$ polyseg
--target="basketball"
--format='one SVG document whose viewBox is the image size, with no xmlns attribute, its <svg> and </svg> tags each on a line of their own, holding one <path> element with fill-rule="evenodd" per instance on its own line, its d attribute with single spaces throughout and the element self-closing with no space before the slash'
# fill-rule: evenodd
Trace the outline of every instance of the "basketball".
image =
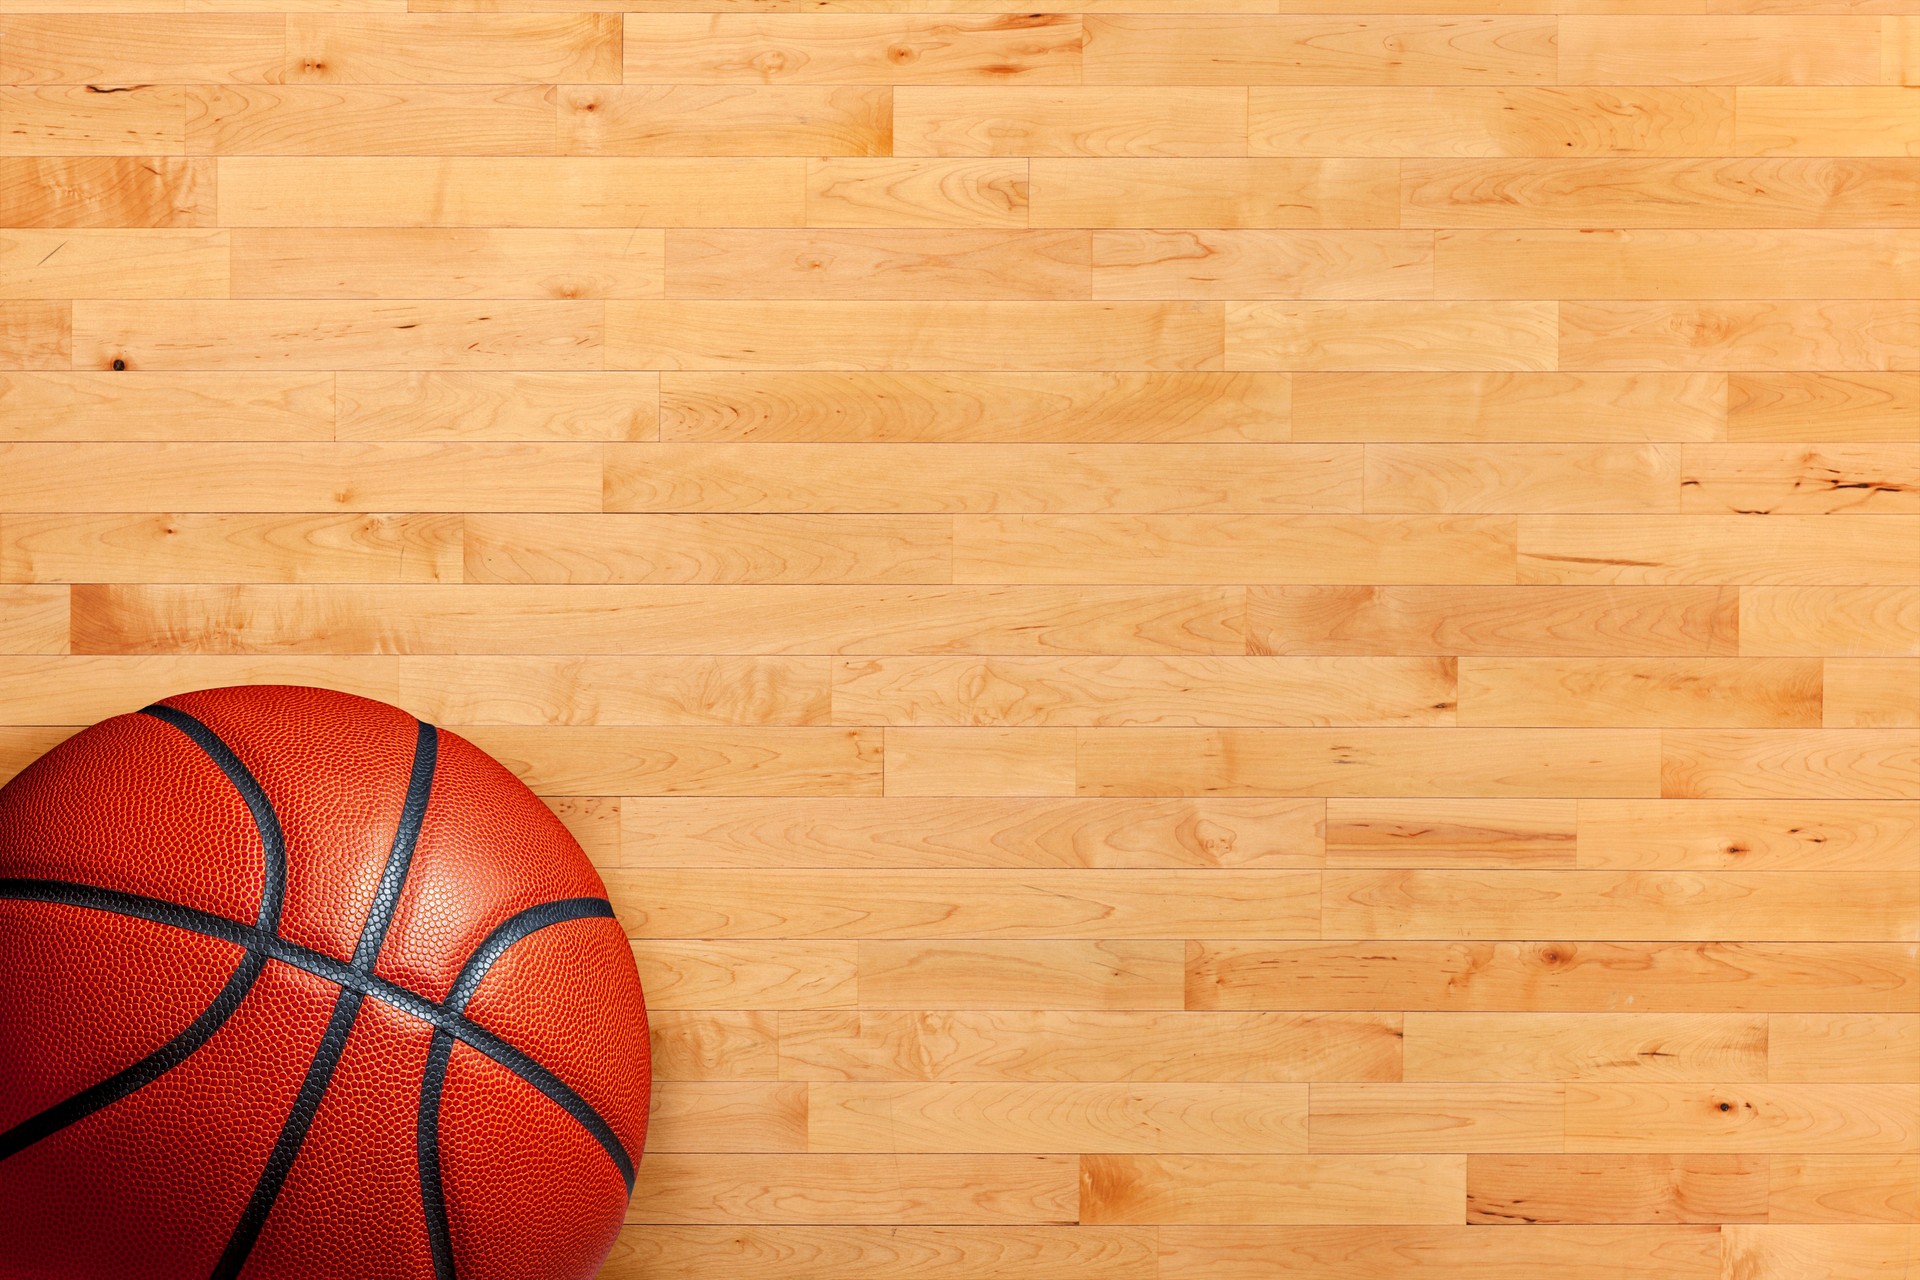
<svg viewBox="0 0 1920 1280">
<path fill-rule="evenodd" d="M 470 742 L 381 702 L 310 687 L 252 686 L 190 692 L 96 724 L 50 750 L 0 791 L 0 1278 L 29 1280 L 585 1280 L 601 1267 L 622 1224 L 645 1134 L 650 1082 L 646 1013 L 632 954 L 597 874 L 562 822 L 510 772 Z"/>
</svg>

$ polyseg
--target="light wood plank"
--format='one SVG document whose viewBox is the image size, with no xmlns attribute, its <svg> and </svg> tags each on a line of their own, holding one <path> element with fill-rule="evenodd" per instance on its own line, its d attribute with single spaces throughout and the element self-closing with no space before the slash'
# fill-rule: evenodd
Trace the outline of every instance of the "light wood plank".
<svg viewBox="0 0 1920 1280">
<path fill-rule="evenodd" d="M 614 511 L 915 513 L 1068 512 L 1354 512 L 1360 507 L 1361 461 L 1358 450 L 1340 446 L 1273 444 L 1177 444 L 1082 445 L 901 442 L 878 451 L 866 444 L 765 444 L 750 436 L 746 443 L 678 442 L 607 450 L 605 506 Z"/>
<path fill-rule="evenodd" d="M 902 86 L 894 97 L 894 153 L 903 156 L 1235 156 L 1247 154 L 1248 94 L 1237 88 L 1042 88 L 997 85 L 936 87 Z"/>
<path fill-rule="evenodd" d="M 540 156 L 556 151 L 552 90 L 540 86 L 376 85 L 302 83 L 293 85 L 218 85 L 188 90 L 185 150 L 194 155 L 284 157 L 291 156 Z M 242 210 L 241 196 L 262 207 L 255 217 L 259 225 L 304 225 L 309 215 L 296 203 L 272 200 L 279 185 L 271 175 L 300 168 L 283 160 L 262 162 L 268 167 L 248 192 L 239 179 L 263 172 L 223 165 L 222 224 L 234 225 Z M 342 224 L 357 225 L 348 213 Z"/>
<path fill-rule="evenodd" d="M 1077 227 L 1101 229 L 1205 227 L 1223 229 L 1298 228 L 1391 228 L 1399 225 L 1397 162 L 1374 159 L 1187 158 L 1122 160 L 1042 157 L 1031 161 L 1030 225 L 1037 227 Z"/>
<path fill-rule="evenodd" d="M 1313 1223 L 1444 1223 L 1458 1221 L 1465 1180 L 1465 1158 L 1458 1155 L 1384 1155 L 1239 1156 L 1229 1155 L 1092 1155 L 1081 1158 L 1081 1221 L 1154 1225 L 1213 1225 Z"/>
<path fill-rule="evenodd" d="M 1272 302 L 1231 304 L 1226 316 L 1226 367 L 1236 369 L 1461 371 L 1468 370 L 1549 370 L 1556 365 L 1556 337 L 1560 325 L 1558 304 L 1550 302 L 1361 302 Z"/>
<path fill-rule="evenodd" d="M 1557 659 L 1466 658 L 1461 662 L 1459 724 L 1470 725 L 1601 727 L 1626 724 L 1683 728 L 1724 726 L 1762 728 L 1818 727 L 1822 722 L 1823 679 L 1820 665 L 1812 660 L 1779 658 Z"/>
<path fill-rule="evenodd" d="M 1091 238 L 1085 232 L 853 229 L 829 231 L 673 231 L 667 236 L 667 297 L 679 299 L 779 299 L 1080 300 L 1092 296 Z"/>
<path fill-rule="evenodd" d="M 334 379 L 329 374 L 271 373 L 149 373 L 88 371 L 8 374 L 0 377 L 0 441 L 260 440 L 319 441 L 333 437 Z"/>
<path fill-rule="evenodd" d="M 1405 1073 L 1408 1080 L 1441 1081 L 1533 1082 L 1678 1080 L 1755 1081 L 1768 1077 L 1769 1023 L 1765 1014 L 1637 1013 L 1411 1013 L 1406 1016 Z M 1612 1221 L 1569 1214 L 1563 1221 Z M 1470 1216 L 1488 1212 L 1472 1203 L 1474 1192 L 1470 1186 Z"/>
<path fill-rule="evenodd" d="M 880 746 L 876 735 L 830 728 L 702 726 L 650 727 L 642 731 L 621 727 L 473 727 L 465 735 L 544 795 L 671 794 L 828 795 L 878 794 L 881 778 Z"/>
<path fill-rule="evenodd" d="M 1680 1084 L 1577 1084 L 1567 1086 L 1567 1140 L 1591 1151 L 1649 1152 L 1679 1143 L 1698 1152 L 1889 1153 L 1910 1150 L 1920 1126 L 1920 1084 L 1868 1086 L 1853 1085 L 1755 1084 L 1721 1087 Z"/>
<path fill-rule="evenodd" d="M 1309 1149 L 1317 1153 L 1478 1152 L 1551 1152 L 1563 1148 L 1564 1090 L 1557 1084 L 1478 1084 L 1469 1085 L 1443 1084 L 1317 1084 L 1313 1087 L 1309 1119 Z"/>
<path fill-rule="evenodd" d="M 1326 824 L 1326 860 L 1328 867 L 1495 867 L 1530 868 L 1572 867 L 1575 863 L 1575 802 L 1563 800 L 1495 800 L 1334 798 L 1328 801 Z"/>
<path fill-rule="evenodd" d="M 1017 228 L 1029 226 L 1030 176 L 1026 159 L 826 158 L 807 161 L 804 178 L 804 225 L 815 227 L 914 227 Z"/>
<path fill-rule="evenodd" d="M 1534 17 L 1395 17 L 1336 19 L 1323 16 L 1238 16 L 1116 13 L 1087 16 L 1084 73 L 1087 84 L 1116 85 L 1326 85 L 1548 83 L 1554 79 L 1555 22 Z"/>
<path fill-rule="evenodd" d="M 1920 153 L 1920 119 L 1916 119 L 1916 87 L 1866 85 L 1855 87 L 1754 86 L 1736 89 L 1734 147 L 1740 155 L 1860 155 L 1911 156 Z"/>
<path fill-rule="evenodd" d="M 1709 441 L 1724 438 L 1728 410 L 1726 375 L 1713 373 L 1407 372 L 1306 372 L 1294 377 L 1293 438 L 1377 442 L 1515 443 L 1544 441 L 1619 443 L 1650 441 Z M 1916 405 L 1916 429 L 1920 429 L 1920 405 Z"/>
<path fill-rule="evenodd" d="M 823 1081 L 959 1081 L 1038 1082 L 1303 1084 L 1313 1080 L 1397 1080 L 1401 1069 L 1398 1015 L 1364 1014 L 1022 1011 L 942 1012 L 864 1010 L 860 1012 L 787 1013 L 780 1016 L 781 1078 Z"/>
<path fill-rule="evenodd" d="M 1920 804 L 1913 801 L 1608 800 L 1579 802 L 1578 857 L 1580 866 L 1597 869 L 1898 871 L 1920 836 Z"/>
<path fill-rule="evenodd" d="M 555 150 L 567 155 L 790 156 L 885 156 L 894 152 L 894 95 L 889 86 L 811 85 L 626 85 L 614 86 L 564 86 L 559 88 Z"/>
<path fill-rule="evenodd" d="M 1907 298 L 1920 291 L 1920 232 L 1890 229 L 1820 230 L 1450 230 L 1437 233 L 1434 244 L 1434 286 L 1436 297 L 1471 299 L 1658 299 Z"/>
<path fill-rule="evenodd" d="M 1920 656 L 1920 601 L 1909 588 L 1872 586 L 1787 586 L 1743 588 L 1740 593 L 1741 653 L 1755 655 Z"/>
<path fill-rule="evenodd" d="M 950 521 L 940 516 L 748 515 L 513 515 L 488 513 L 465 516 L 465 581 L 476 583 L 945 583 L 951 580 Z"/>
<path fill-rule="evenodd" d="M 1519 580 L 1530 583 L 1656 584 L 1731 583 L 1766 585 L 1892 585 L 1913 583 L 1920 574 L 1920 559 L 1913 550 L 1920 542 L 1920 519 L 1906 516 L 1874 517 L 1873 538 L 1855 532 L 1855 522 L 1816 516 L 1686 516 L 1538 515 L 1519 519 Z"/>
<path fill-rule="evenodd" d="M 1648 1013 L 1844 1011 L 1920 1012 L 1920 978 L 1914 971 L 1915 946 L 1906 943 L 1528 942 L 1375 941 L 1371 942 L 1209 942 L 1189 946 L 1186 1007 L 1197 1010 L 1293 1009 L 1551 1013 L 1624 1011 L 1640 1017 Z"/>
<path fill-rule="evenodd" d="M 280 67 L 285 22 L 278 14 L 149 13 L 133 21 L 114 23 L 75 13 L 12 13 L 0 20 L 0 81 L 9 84 L 101 84 L 259 82 L 269 80 Z"/>
<path fill-rule="evenodd" d="M 214 226 L 214 169 L 210 161 L 166 156 L 137 158 L 91 155 L 52 157 L 0 155 L 0 228 L 165 228 Z"/>
<path fill-rule="evenodd" d="M 407 14 L 292 14 L 285 20 L 284 59 L 278 80 L 284 83 L 393 84 L 618 83 L 621 78 L 621 22 L 616 14 Z"/>
<path fill-rule="evenodd" d="M 82 589 L 77 606 L 79 652 L 194 652 L 586 653 L 1109 654 L 1203 655 L 1242 652 L 1243 592 L 1234 588 L 1196 588 L 760 586 L 746 587 L 456 587 L 391 591 L 375 584 L 347 592 L 308 587 L 103 587 Z"/>
<path fill-rule="evenodd" d="M 1432 263 L 1431 236 L 1420 232 L 1117 231 L 1094 233 L 1091 287 L 1096 298 L 1289 299 L 1344 299 L 1419 298 L 1431 293 Z"/>
<path fill-rule="evenodd" d="M 1851 1155 L 1786 1154 L 1770 1156 L 1769 1221 L 1773 1223 L 1914 1223 L 1920 1220 L 1920 1155 L 1866 1156 Z"/>
<path fill-rule="evenodd" d="M 0 371 L 63 370 L 72 365 L 72 305 L 64 301 L 32 300 L 0 300 Z"/>
<path fill-rule="evenodd" d="M 1538 1226 L 1512 1232 L 1453 1225 L 1377 1227 L 1288 1226 L 1161 1227 L 1160 1280 L 1453 1280 L 1531 1280 L 1542 1275 L 1577 1275 L 1599 1263 L 1610 1280 L 1721 1280 L 1719 1229 L 1707 1226 Z"/>
<path fill-rule="evenodd" d="M 68 651 L 69 591 L 65 586 L 0 583 L 0 654 L 64 654 Z"/>
<path fill-rule="evenodd" d="M 1920 514 L 1920 441 L 1909 445 L 1802 446 L 1746 445 L 1687 446 L 1683 453 L 1684 468 L 1681 510 L 1705 513 L 1781 514 Z"/>
<path fill-rule="evenodd" d="M 1156 1280 L 1157 1266 L 1153 1228 L 1063 1226 L 921 1227 L 837 1225 L 815 1226 L 733 1225 L 718 1226 L 630 1227 L 616 1243 L 603 1274 L 612 1280 L 700 1280 L 723 1268 L 734 1280 L 862 1280 L 952 1274 L 958 1269 L 984 1280 L 1019 1280 L 1023 1277 L 1097 1274 L 1108 1280 Z"/>
<path fill-rule="evenodd" d="M 7 515 L 0 525 L 0 579 L 21 582 L 431 582 L 459 580 L 461 531 L 459 516 L 389 515 Z"/>
<path fill-rule="evenodd" d="M 1868 15 L 1751 16 L 1730 14 L 1653 16 L 1573 13 L 1559 19 L 1559 79 L 1570 84 L 1802 84 L 1823 85 L 1872 84 L 1880 81 L 1881 30 L 1879 18 Z"/>
<path fill-rule="evenodd" d="M 1771 1017 L 1768 1044 L 1768 1079 L 1777 1082 L 1837 1083 L 1842 1082 L 1903 1082 L 1920 1078 L 1920 1016 L 1888 1014 L 1875 1015 L 1800 1014 Z"/>
<path fill-rule="evenodd" d="M 114 86 L 109 90 L 83 85 L 0 87 L 0 154 L 60 156 L 93 155 L 184 155 L 189 91 L 181 85 Z"/>
<path fill-rule="evenodd" d="M 1662 794 L 1669 798 L 1739 799 L 1754 798 L 1911 799 L 1920 785 L 1920 730 L 1827 730 L 1823 729 L 1777 730 L 1698 729 L 1663 732 Z"/>
<path fill-rule="evenodd" d="M 1824 725 L 1829 728 L 1871 728 L 1920 727 L 1920 665 L 1909 659 L 1887 658 L 1834 658 L 1824 662 Z"/>
<path fill-rule="evenodd" d="M 1571 302 L 1560 305 L 1560 360 L 1569 368 L 1596 369 L 1647 368 L 1752 370 L 1762 368 L 1878 371 L 1920 368 L 1920 305 L 1909 301 L 1800 301 L 1700 303 Z"/>
<path fill-rule="evenodd" d="M 859 1005 L 865 1009 L 954 1009 L 1100 1011 L 1181 1009 L 1182 943 L 1170 941 L 875 941 L 859 942 Z"/>
<path fill-rule="evenodd" d="M 853 1008 L 858 1000 L 858 944 L 844 941 L 748 940 L 710 940 L 687 942 L 647 940 L 633 949 L 650 1010 L 756 1010 Z"/>
<path fill-rule="evenodd" d="M 71 231 L 23 230 L 0 233 L 0 298 L 22 299 L 123 298 L 220 298 L 228 295 L 228 240 L 226 232 L 207 230 Z"/>
<path fill-rule="evenodd" d="M 1468 1160 L 1468 1222 L 1483 1225 L 1579 1224 L 1597 1222 L 1646 1223 L 1767 1222 L 1769 1164 L 1765 1157 L 1700 1155 L 1514 1157 L 1489 1155 Z"/>
<path fill-rule="evenodd" d="M 1726 151 L 1736 135 L 1735 94 L 1722 88 L 1607 88 L 1485 85 L 1375 86 L 1255 86 L 1250 89 L 1249 152 L 1256 155 L 1299 156 L 1485 157 L 1689 156 Z M 1480 4 L 1470 11 L 1487 14 L 1499 6 Z"/>
<path fill-rule="evenodd" d="M 479 298 L 591 299 L 660 297 L 664 286 L 664 236 L 658 231 L 479 229 L 288 229 L 246 228 L 233 232 L 233 298 L 349 298 L 372 299 Z"/>
<path fill-rule="evenodd" d="M 1856 373 L 1756 372 L 1729 374 L 1727 438 L 1735 442 L 1908 442 L 1920 431 L 1920 373 Z"/>
<path fill-rule="evenodd" d="M 334 432 L 339 440 L 436 440 L 557 441 L 650 440 L 658 436 L 659 379 L 654 374 L 618 372 L 551 373 L 462 371 L 454 372 L 340 372 L 333 379 L 338 406 Z"/>
<path fill-rule="evenodd" d="M 1452 445 L 1370 444 L 1366 447 L 1365 502 L 1370 512 L 1672 512 L 1681 509 L 1682 452 L 1675 446 Z"/>
<path fill-rule="evenodd" d="M 646 1160 L 626 1213 L 627 1222 L 649 1224 L 714 1223 L 745 1219 L 779 1223 L 1041 1224 L 1073 1221 L 1077 1165 L 1069 1156 L 682 1155 L 661 1153 Z"/>
<path fill-rule="evenodd" d="M 714 14 L 642 12 L 625 16 L 624 78 L 631 83 L 961 84 L 980 83 L 1077 84 L 1081 61 L 1082 23 L 1068 14 L 928 14 L 843 13 L 837 14 L 761 13 Z"/>
</svg>

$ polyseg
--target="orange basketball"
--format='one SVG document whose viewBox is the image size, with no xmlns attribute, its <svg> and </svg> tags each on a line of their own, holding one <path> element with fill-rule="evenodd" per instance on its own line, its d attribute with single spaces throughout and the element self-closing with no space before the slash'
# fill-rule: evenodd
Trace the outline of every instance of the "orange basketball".
<svg viewBox="0 0 1920 1280">
<path fill-rule="evenodd" d="M 559 820 L 508 771 L 469 742 L 380 702 L 314 688 L 259 686 L 188 693 L 93 726 L 50 751 L 0 791 L 0 1276 L 11 1280 L 564 1280 L 593 1276 L 609 1251 L 624 1215 L 645 1133 L 650 1076 L 645 1008 L 631 953 L 596 873 Z"/>
</svg>

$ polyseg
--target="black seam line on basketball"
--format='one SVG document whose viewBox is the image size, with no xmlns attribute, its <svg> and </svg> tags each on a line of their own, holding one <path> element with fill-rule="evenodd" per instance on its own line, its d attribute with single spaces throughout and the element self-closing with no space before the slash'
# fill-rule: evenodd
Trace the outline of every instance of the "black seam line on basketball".
<svg viewBox="0 0 1920 1280">
<path fill-rule="evenodd" d="M 453 1038 L 436 1028 L 422 1080 L 417 1113 L 417 1144 L 423 1206 L 436 1280 L 456 1280 L 438 1149 L 438 1123 L 441 1097 L 450 1059 Z M 447 1008 L 461 1015 L 489 970 L 516 942 L 548 926 L 570 920 L 609 916 L 610 908 L 604 899 L 576 898 L 545 903 L 524 910 L 501 924 L 475 949 L 462 968 L 445 1002 Z"/>
<path fill-rule="evenodd" d="M 257 927 L 270 932 L 278 932 L 287 886 L 287 851 L 279 818 L 257 779 L 235 753 L 212 729 L 190 714 L 158 702 L 142 709 L 141 713 L 157 718 L 182 731 L 212 759 L 234 786 L 250 810 L 263 845 L 263 879 Z"/>
<path fill-rule="evenodd" d="M 230 941 L 377 999 L 450 1034 L 517 1075 L 559 1105 L 594 1136 L 623 1177 L 630 1195 L 635 1180 L 634 1163 L 607 1121 L 563 1081 L 525 1053 L 463 1015 L 390 981 L 250 925 L 181 904 L 97 886 L 42 879 L 0 879 L 0 898 L 53 902 L 137 917 Z M 592 914 L 613 918 L 611 906 L 601 899 L 591 899 L 601 907 Z"/>
<path fill-rule="evenodd" d="M 416 1116 L 416 1147 L 423 1211 L 436 1280 L 457 1280 L 457 1269 L 452 1249 L 439 1152 L 439 1117 L 445 1077 L 454 1041 L 446 1031 L 435 1028 L 423 1076 Z"/>
<path fill-rule="evenodd" d="M 339 1063 L 366 994 L 343 986 L 338 992 L 329 1021 L 290 1110 L 251 1195 L 211 1275 L 211 1280 L 233 1280 L 238 1276 L 261 1233 L 299 1153 Z"/>
<path fill-rule="evenodd" d="M 356 967 L 371 972 L 396 911 L 424 819 L 437 763 L 437 729 L 428 723 L 418 722 L 415 748 L 410 777 L 393 843 L 352 960 Z"/>
<path fill-rule="evenodd" d="M 205 1009 L 171 1040 L 127 1068 L 44 1110 L 0 1134 L 0 1161 L 132 1094 L 186 1060 L 226 1023 L 264 969 L 267 957 L 261 952 L 249 950 Z"/>
</svg>

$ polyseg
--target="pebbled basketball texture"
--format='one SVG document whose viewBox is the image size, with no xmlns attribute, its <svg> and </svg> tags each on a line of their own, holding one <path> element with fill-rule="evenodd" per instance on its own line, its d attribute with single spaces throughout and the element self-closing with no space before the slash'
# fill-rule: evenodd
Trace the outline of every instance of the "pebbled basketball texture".
<svg viewBox="0 0 1920 1280">
<path fill-rule="evenodd" d="M 645 1134 L 650 1080 L 646 1015 L 633 958 L 596 873 L 560 821 L 509 772 L 470 743 L 383 703 L 312 687 L 250 686 L 192 692 L 98 724 L 63 742 L 0 789 L 0 1279 L 26 1280 L 585 1280 L 603 1263 L 622 1221 Z"/>
</svg>

